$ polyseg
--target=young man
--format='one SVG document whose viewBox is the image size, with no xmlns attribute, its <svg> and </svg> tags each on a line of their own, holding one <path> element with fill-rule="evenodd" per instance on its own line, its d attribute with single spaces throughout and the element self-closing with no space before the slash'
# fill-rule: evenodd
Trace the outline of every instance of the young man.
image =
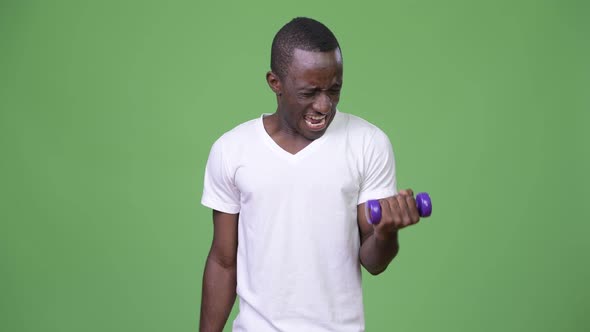
<svg viewBox="0 0 590 332">
<path fill-rule="evenodd" d="M 271 71 L 266 74 L 267 83 L 276 95 L 277 111 L 244 123 L 223 135 L 213 145 L 206 168 L 202 203 L 213 210 L 214 236 L 204 273 L 200 331 L 222 331 L 237 295 L 239 299 L 239 313 L 233 324 L 233 331 L 266 332 L 364 331 L 364 317 L 361 286 L 361 264 L 372 274 L 382 273 L 398 251 L 398 230 L 420 221 L 412 190 L 396 192 L 394 156 L 388 137 L 375 126 L 357 117 L 337 110 L 343 79 L 343 64 L 340 46 L 331 31 L 321 23 L 308 18 L 296 18 L 280 29 L 273 41 L 271 53 Z M 370 199 L 380 199 L 384 216 L 378 226 L 369 225 L 364 214 L 364 202 Z"/>
</svg>

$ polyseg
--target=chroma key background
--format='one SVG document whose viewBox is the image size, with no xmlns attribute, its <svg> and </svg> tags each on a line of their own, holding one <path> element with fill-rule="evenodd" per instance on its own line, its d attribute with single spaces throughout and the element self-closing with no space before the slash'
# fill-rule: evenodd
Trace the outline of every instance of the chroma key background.
<svg viewBox="0 0 590 332">
<path fill-rule="evenodd" d="M 0 13 L 0 330 L 8 332 L 197 331 L 202 272 L 212 235 L 211 212 L 200 205 L 203 172 L 210 146 L 217 137 L 237 124 L 275 110 L 275 100 L 264 79 L 269 63 L 271 41 L 278 28 L 295 16 L 311 16 L 330 26 L 341 42 L 345 66 L 340 111 L 357 114 L 380 126 L 390 137 L 396 150 L 398 186 L 431 193 L 433 217 L 401 232 L 401 253 L 385 274 L 373 277 L 364 272 L 367 331 L 588 331 L 590 327 L 590 227 L 589 202 L 590 6 L 587 1 L 562 0 L 438 1 L 147 1 L 31 1 L 1 0 Z"/>
</svg>

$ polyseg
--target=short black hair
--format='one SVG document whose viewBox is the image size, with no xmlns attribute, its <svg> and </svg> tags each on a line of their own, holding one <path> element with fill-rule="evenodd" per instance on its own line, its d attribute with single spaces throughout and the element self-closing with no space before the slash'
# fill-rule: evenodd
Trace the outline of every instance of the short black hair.
<svg viewBox="0 0 590 332">
<path fill-rule="evenodd" d="M 293 56 L 294 49 L 299 49 L 307 51 L 322 52 L 332 51 L 340 47 L 336 38 L 332 32 L 323 24 L 313 19 L 304 17 L 298 17 L 293 19 L 279 30 L 273 39 L 271 51 L 271 69 L 280 79 L 285 77 Z"/>
</svg>

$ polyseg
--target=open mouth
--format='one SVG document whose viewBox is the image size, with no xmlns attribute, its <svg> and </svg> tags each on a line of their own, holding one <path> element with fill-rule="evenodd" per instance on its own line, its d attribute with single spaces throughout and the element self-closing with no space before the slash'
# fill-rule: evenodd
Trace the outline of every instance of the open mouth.
<svg viewBox="0 0 590 332">
<path fill-rule="evenodd" d="M 309 129 L 314 130 L 321 130 L 325 128 L 326 127 L 327 119 L 327 114 L 325 115 L 306 115 L 304 119 Z"/>
</svg>

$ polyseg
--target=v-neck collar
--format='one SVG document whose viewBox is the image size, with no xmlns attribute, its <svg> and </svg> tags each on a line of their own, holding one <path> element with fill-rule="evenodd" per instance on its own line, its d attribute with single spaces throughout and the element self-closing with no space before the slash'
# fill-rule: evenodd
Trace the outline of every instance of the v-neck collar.
<svg viewBox="0 0 590 332">
<path fill-rule="evenodd" d="M 258 120 L 257 127 L 259 133 L 266 144 L 273 152 L 275 154 L 286 160 L 293 161 L 299 160 L 308 155 L 319 148 L 327 139 L 335 124 L 339 116 L 337 111 L 335 111 L 333 120 L 332 121 L 324 133 L 320 138 L 314 140 L 301 150 L 294 154 L 287 151 L 277 144 L 268 133 L 264 127 L 263 119 L 267 116 L 272 115 L 271 113 L 263 113 Z"/>
</svg>

